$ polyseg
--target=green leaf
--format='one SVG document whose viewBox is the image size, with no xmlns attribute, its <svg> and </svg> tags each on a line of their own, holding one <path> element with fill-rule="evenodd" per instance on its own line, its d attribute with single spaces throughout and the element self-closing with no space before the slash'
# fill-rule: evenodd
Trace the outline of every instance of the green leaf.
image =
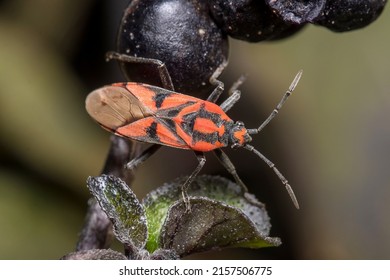
<svg viewBox="0 0 390 280">
<path fill-rule="evenodd" d="M 161 228 L 166 217 L 169 208 L 178 198 L 175 196 L 170 196 L 169 192 L 165 191 L 166 190 L 165 185 L 151 192 L 146 196 L 142 202 L 145 208 L 147 220 L 148 230 L 148 239 L 146 245 L 146 249 L 151 253 L 159 248 L 159 241 Z"/>
<path fill-rule="evenodd" d="M 204 175 L 206 176 L 198 176 L 188 190 L 191 206 L 191 212 L 186 212 L 182 200 L 181 187 L 187 178 L 180 178 L 159 188 L 147 195 L 143 201 L 145 207 L 148 224 L 149 237 L 146 245 L 147 251 L 152 252 L 158 248 L 175 249 L 180 256 L 211 249 L 216 247 L 220 248 L 228 246 L 258 248 L 270 246 L 277 246 L 281 243 L 279 239 L 268 237 L 271 226 L 268 215 L 263 204 L 257 201 L 254 196 L 247 193 L 238 185 L 222 177 Z M 203 230 L 208 229 L 207 235 Z"/>
<path fill-rule="evenodd" d="M 219 201 L 211 200 L 207 198 L 190 198 L 191 206 L 191 211 L 186 211 L 186 206 L 183 201 L 179 201 L 170 208 L 168 216 L 163 226 L 161 234 L 161 246 L 165 249 L 174 249 L 178 255 L 182 257 L 194 253 L 209 250 L 214 248 L 233 247 L 242 247 L 257 248 L 280 245 L 280 240 L 277 238 L 271 238 L 259 232 L 255 225 L 240 209 L 230 206 Z"/>
<path fill-rule="evenodd" d="M 144 247 L 148 235 L 147 230 L 147 224 L 144 207 L 138 200 L 135 195 L 125 182 L 115 176 L 109 175 L 104 175 L 97 177 L 89 177 L 87 181 L 88 187 L 97 200 L 101 207 L 114 224 L 114 233 L 119 241 L 125 244 L 130 244 L 140 248 Z"/>
</svg>

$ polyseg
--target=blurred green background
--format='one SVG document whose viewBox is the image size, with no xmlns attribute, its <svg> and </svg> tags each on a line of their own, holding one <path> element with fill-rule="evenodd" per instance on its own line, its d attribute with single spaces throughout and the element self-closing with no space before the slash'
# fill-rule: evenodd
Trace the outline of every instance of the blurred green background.
<svg viewBox="0 0 390 280">
<path fill-rule="evenodd" d="M 264 259 L 268 258 L 297 259 L 390 259 L 390 253 L 390 166 L 390 62 L 389 9 L 385 8 L 379 19 L 364 29 L 342 34 L 333 33 L 321 27 L 309 26 L 291 38 L 281 41 L 253 44 L 231 40 L 230 63 L 222 77 L 228 87 L 243 72 L 249 76 L 242 88 L 242 99 L 230 113 L 232 119 L 244 121 L 247 127 L 257 127 L 273 109 L 299 69 L 305 70 L 301 82 L 277 118 L 253 141 L 253 145 L 271 159 L 289 180 L 301 204 L 301 210 L 295 210 L 287 194 L 273 172 L 254 155 L 244 150 L 227 151 L 243 179 L 260 200 L 266 203 L 273 225 L 272 236 L 280 236 L 284 244 L 280 247 L 261 250 L 232 249 L 193 256 L 199 258 Z M 115 63 L 104 63 L 104 52 L 115 49 L 116 33 L 123 9 L 128 1 L 65 0 L 3 1 L 0 6 L 0 259 L 56 259 L 74 250 L 83 222 L 89 194 L 84 182 L 89 175 L 98 175 L 103 165 L 109 145 L 109 135 L 90 119 L 84 110 L 84 99 L 89 92 L 102 85 L 123 80 Z M 139 169 L 133 187 L 140 197 L 154 187 L 181 175 L 189 174 L 196 165 L 196 158 L 189 152 L 163 148 Z M 213 157 L 209 156 L 203 173 L 228 175 Z"/>
</svg>

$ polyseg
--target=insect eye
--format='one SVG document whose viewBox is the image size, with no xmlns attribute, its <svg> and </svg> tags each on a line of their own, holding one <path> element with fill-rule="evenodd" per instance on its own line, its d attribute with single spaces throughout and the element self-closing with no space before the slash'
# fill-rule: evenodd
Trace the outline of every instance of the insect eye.
<svg viewBox="0 0 390 280">
<path fill-rule="evenodd" d="M 237 121 L 236 124 L 238 127 L 244 127 L 245 126 L 243 122 L 241 121 Z"/>
</svg>

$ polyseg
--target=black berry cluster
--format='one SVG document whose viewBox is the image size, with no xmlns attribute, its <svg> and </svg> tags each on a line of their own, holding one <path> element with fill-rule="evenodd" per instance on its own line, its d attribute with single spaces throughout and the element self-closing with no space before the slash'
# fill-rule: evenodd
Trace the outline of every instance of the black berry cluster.
<svg viewBox="0 0 390 280">
<path fill-rule="evenodd" d="M 337 32 L 349 31 L 354 29 L 361 28 L 369 24 L 379 16 L 388 0 L 293 0 L 238 0 L 234 1 L 224 0 L 209 0 L 210 10 L 215 20 L 222 30 L 230 36 L 234 38 L 252 42 L 257 42 L 263 40 L 279 39 L 292 35 L 307 23 L 310 23 L 323 26 Z"/>
<path fill-rule="evenodd" d="M 308 23 L 323 26 L 333 31 L 342 32 L 361 28 L 369 24 L 379 16 L 388 0 L 233 0 L 132 0 L 124 13 L 117 39 L 117 52 L 131 56 L 157 59 L 165 64 L 170 74 L 176 91 L 188 94 L 193 94 L 203 98 L 207 97 L 213 87 L 209 82 L 210 77 L 221 63 L 227 60 L 228 54 L 228 36 L 250 42 L 258 42 L 264 40 L 277 40 L 293 35 Z M 133 64 L 125 62 L 121 62 L 122 69 L 126 76 L 130 80 L 161 86 L 161 82 L 155 68 L 147 64 Z"/>
</svg>

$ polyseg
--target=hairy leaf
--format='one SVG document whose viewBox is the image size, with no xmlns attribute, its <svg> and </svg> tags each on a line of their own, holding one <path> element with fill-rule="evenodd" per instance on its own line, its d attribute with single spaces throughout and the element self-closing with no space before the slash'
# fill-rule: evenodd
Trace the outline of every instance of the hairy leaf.
<svg viewBox="0 0 390 280">
<path fill-rule="evenodd" d="M 104 175 L 97 177 L 89 177 L 87 181 L 88 187 L 99 203 L 101 207 L 114 224 L 114 232 L 118 240 L 123 243 L 134 245 L 138 248 L 143 248 L 147 238 L 147 225 L 144 207 L 140 203 L 130 188 L 120 179 L 111 175 Z"/>
<path fill-rule="evenodd" d="M 143 200 L 147 215 L 149 236 L 146 247 L 150 253 L 161 247 L 167 249 L 175 247 L 179 255 L 185 255 L 197 251 L 207 250 L 216 247 L 234 246 L 258 248 L 268 246 L 276 246 L 280 244 L 280 240 L 276 238 L 272 239 L 268 237 L 271 226 L 268 215 L 263 204 L 259 202 L 251 195 L 245 192 L 239 185 L 221 177 L 204 175 L 206 176 L 198 176 L 188 190 L 191 206 L 191 212 L 186 212 L 183 208 L 181 187 L 187 178 L 181 178 L 166 184 L 152 192 Z M 186 232 L 194 234 L 191 240 L 182 239 L 186 236 Z M 221 227 L 215 225 L 219 219 L 226 220 Z M 192 244 L 181 249 L 177 248 L 180 242 L 184 244 Z M 224 236 L 231 236 L 229 240 L 223 240 Z M 225 214 L 221 216 L 215 216 L 216 212 Z M 206 234 L 201 232 L 206 229 L 210 231 Z M 232 233 L 238 229 L 237 235 Z M 221 239 L 216 238 L 221 234 Z M 201 219 L 204 223 L 197 220 Z"/>
</svg>

